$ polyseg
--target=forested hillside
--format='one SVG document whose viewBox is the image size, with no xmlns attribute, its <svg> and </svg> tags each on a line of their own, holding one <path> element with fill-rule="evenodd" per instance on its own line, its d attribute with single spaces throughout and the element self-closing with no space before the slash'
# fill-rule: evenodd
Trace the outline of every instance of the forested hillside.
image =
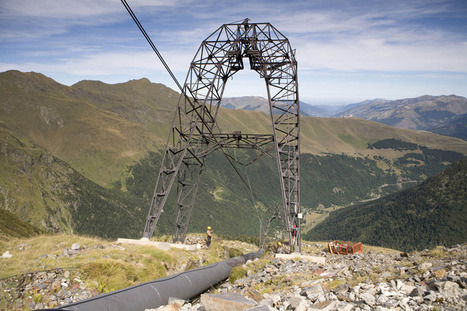
<svg viewBox="0 0 467 311">
<path fill-rule="evenodd" d="M 63 161 L 55 157 L 40 147 L 24 139 L 15 138 L 6 128 L 0 126 L 0 167 L 1 171 L 0 186 L 0 202 L 2 218 L 10 220 L 0 223 L 0 233 L 11 236 L 16 236 L 11 230 L 17 231 L 17 235 L 39 232 L 37 228 L 50 232 L 62 232 L 82 234 L 112 238 L 121 236 L 130 237 L 140 237 L 142 233 L 146 211 L 146 202 L 138 197 L 133 197 L 128 193 L 124 193 L 118 190 L 104 188 L 81 175 Z M 13 218 L 9 217 L 10 212 L 23 222 L 34 227 L 15 222 Z"/>
<path fill-rule="evenodd" d="M 305 239 L 316 240 L 350 240 L 408 251 L 416 249 L 430 248 L 440 245 L 449 246 L 458 243 L 463 243 L 467 241 L 467 206 L 466 202 L 467 184 L 467 158 L 457 162 L 441 173 L 428 179 L 422 184 L 413 188 L 402 191 L 371 202 L 345 208 L 331 213 L 328 218 L 306 234 Z"/>
</svg>

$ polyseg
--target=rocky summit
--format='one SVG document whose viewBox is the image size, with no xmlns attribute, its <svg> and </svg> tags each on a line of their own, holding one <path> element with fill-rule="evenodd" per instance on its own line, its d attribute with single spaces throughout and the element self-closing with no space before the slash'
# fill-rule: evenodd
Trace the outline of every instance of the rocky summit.
<svg viewBox="0 0 467 311">
<path fill-rule="evenodd" d="M 467 243 L 447 248 L 443 247 L 414 253 L 382 252 L 372 251 L 350 255 L 341 255 L 331 254 L 323 251 L 321 255 L 326 257 L 326 264 L 319 264 L 301 260 L 296 261 L 274 258 L 260 270 L 236 281 L 232 284 L 228 282 L 223 284 L 209 294 L 211 299 L 202 296 L 198 303 L 186 303 L 182 306 L 164 306 L 155 310 L 182 310 L 186 311 L 217 310 L 294 310 L 298 311 L 311 310 L 461 310 L 467 309 Z M 233 294 L 239 295 L 236 304 L 232 303 Z"/>
</svg>

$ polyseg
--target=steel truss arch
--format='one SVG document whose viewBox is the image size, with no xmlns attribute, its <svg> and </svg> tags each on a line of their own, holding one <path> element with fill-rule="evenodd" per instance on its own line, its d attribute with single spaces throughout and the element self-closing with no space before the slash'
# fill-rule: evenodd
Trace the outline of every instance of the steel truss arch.
<svg viewBox="0 0 467 311">
<path fill-rule="evenodd" d="M 282 193 L 284 217 L 292 251 L 300 251 L 300 180 L 299 105 L 297 71 L 297 63 L 288 39 L 269 23 L 251 23 L 247 19 L 240 23 L 224 24 L 202 42 L 191 64 L 175 114 L 148 214 L 143 236 L 148 238 L 152 236 L 170 191 L 176 179 L 178 184 L 177 213 L 174 240 L 184 241 L 188 226 L 206 156 L 209 151 L 218 148 L 238 146 L 242 137 L 250 137 L 246 140 L 242 140 L 242 147 L 261 148 L 262 145 L 250 142 L 261 140 L 264 144 L 264 135 L 254 134 L 240 135 L 219 133 L 216 120 L 227 80 L 238 71 L 244 69 L 243 59 L 248 57 L 251 69 L 259 73 L 266 83 L 273 133 L 271 139 L 274 143 Z M 237 144 L 221 144 L 221 139 L 237 139 Z"/>
</svg>

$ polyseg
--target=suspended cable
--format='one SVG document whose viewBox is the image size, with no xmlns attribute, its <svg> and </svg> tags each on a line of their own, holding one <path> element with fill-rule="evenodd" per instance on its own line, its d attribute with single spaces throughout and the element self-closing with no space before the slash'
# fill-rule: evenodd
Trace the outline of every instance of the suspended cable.
<svg viewBox="0 0 467 311">
<path fill-rule="evenodd" d="M 182 87 L 171 70 L 154 44 L 134 13 L 126 1 L 127 0 L 121 0 L 122 4 L 123 4 L 134 21 L 156 54 L 157 55 L 169 74 L 180 90 L 183 95 L 184 91 Z"/>
<path fill-rule="evenodd" d="M 180 84 L 161 54 L 155 45 L 134 13 L 129 5 L 125 0 L 120 0 L 138 27 L 147 41 L 162 63 L 169 74 L 180 90 L 182 94 L 186 97 L 189 102 L 191 102 L 188 97 L 184 89 Z M 259 201 L 252 191 L 250 183 L 246 181 L 237 169 L 233 163 L 230 155 L 226 153 L 224 149 L 221 146 L 220 149 L 225 156 L 228 160 L 230 164 L 234 169 L 234 170 L 248 189 L 252 197 L 257 201 Z M 264 154 L 270 150 L 268 150 L 247 165 L 251 164 Z M 211 134 L 212 134 L 212 130 L 209 126 L 205 126 Z M 200 118 L 202 123 L 204 123 L 204 119 Z M 245 165 L 239 162 L 241 164 L 245 166 Z"/>
<path fill-rule="evenodd" d="M 226 154 L 224 150 L 221 149 L 224 154 L 231 165 L 236 173 L 247 188 L 249 190 L 251 197 L 255 199 L 253 203 L 256 201 L 260 201 L 259 200 L 253 192 L 250 185 L 249 186 L 249 182 L 246 181 L 237 169 L 233 163 L 230 157 Z"/>
</svg>

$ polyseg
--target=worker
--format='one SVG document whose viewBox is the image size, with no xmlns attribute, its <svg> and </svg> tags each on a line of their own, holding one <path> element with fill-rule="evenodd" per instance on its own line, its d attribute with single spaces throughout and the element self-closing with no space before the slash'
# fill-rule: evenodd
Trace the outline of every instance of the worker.
<svg viewBox="0 0 467 311">
<path fill-rule="evenodd" d="M 295 246 L 297 231 L 296 224 L 294 224 L 293 227 L 291 234 L 292 236 L 292 244 L 291 251 L 295 252 L 295 248 L 296 244 Z"/>
<path fill-rule="evenodd" d="M 208 248 L 210 247 L 212 236 L 213 230 L 209 225 L 207 228 L 207 233 L 206 231 L 207 237 L 207 239 L 206 244 Z"/>
</svg>

